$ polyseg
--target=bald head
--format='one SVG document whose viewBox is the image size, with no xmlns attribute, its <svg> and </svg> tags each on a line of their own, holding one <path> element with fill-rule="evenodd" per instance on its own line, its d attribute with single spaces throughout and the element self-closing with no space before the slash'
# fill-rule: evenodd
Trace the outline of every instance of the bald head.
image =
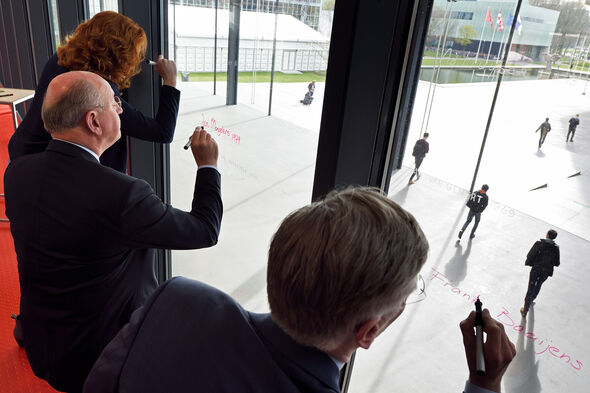
<svg viewBox="0 0 590 393">
<path fill-rule="evenodd" d="M 54 78 L 49 85 L 45 96 L 42 108 L 42 117 L 46 130 L 52 135 L 66 131 L 83 125 L 83 121 L 86 113 L 92 109 L 100 110 L 104 108 L 106 100 L 105 95 L 112 91 L 108 83 L 99 76 L 91 72 L 79 71 L 73 71 L 67 73 L 61 74 Z"/>
</svg>

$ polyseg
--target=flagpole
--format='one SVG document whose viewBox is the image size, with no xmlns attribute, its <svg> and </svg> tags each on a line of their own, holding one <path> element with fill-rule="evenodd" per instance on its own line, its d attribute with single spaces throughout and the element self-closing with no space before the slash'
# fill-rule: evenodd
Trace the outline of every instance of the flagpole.
<svg viewBox="0 0 590 393">
<path fill-rule="evenodd" d="M 579 68 L 581 57 L 582 59 L 585 44 L 587 36 L 585 35 L 584 39 L 581 46 L 582 49 L 581 50 L 578 54 L 578 57 L 576 66 L 574 67 L 575 71 L 578 67 Z"/>
<path fill-rule="evenodd" d="M 434 94 L 432 91 L 432 99 L 431 97 L 431 93 L 435 78 L 437 58 L 438 58 L 441 44 L 442 40 L 444 34 L 447 21 L 447 14 L 449 11 L 449 4 L 447 1 L 446 5 L 443 20 L 445 23 L 442 30 L 438 40 L 437 49 L 433 65 L 431 79 L 429 86 L 425 108 L 420 131 L 420 137 L 426 131 L 428 126 L 426 122 L 427 117 L 429 117 L 428 109 L 432 106 L 432 102 Z M 426 128 L 424 127 L 426 123 Z"/>
<path fill-rule="evenodd" d="M 476 64 L 479 57 L 479 54 L 483 37 L 484 31 L 487 24 L 487 20 L 485 21 L 484 22 L 482 28 L 482 33 L 481 31 L 479 43 L 476 56 Z M 488 11 L 489 13 L 489 9 L 488 7 Z M 487 13 L 486 16 L 487 18 Z"/>
<path fill-rule="evenodd" d="M 487 53 L 486 61 L 483 68 L 484 70 L 484 79 L 482 80 L 485 80 L 486 76 L 488 62 L 491 51 L 492 43 L 493 45 L 493 40 L 495 36 L 496 26 L 493 27 L 493 33 L 490 42 L 488 50 L 488 55 Z M 491 70 L 491 74 L 493 73 Z"/>
<path fill-rule="evenodd" d="M 449 8 L 448 20 L 446 25 L 445 34 L 442 42 L 441 55 L 439 58 L 439 63 L 438 67 L 436 71 L 436 75 L 432 92 L 431 101 L 430 106 L 428 110 L 428 114 L 424 131 L 425 133 L 428 129 L 434 95 L 437 87 L 441 68 L 445 53 L 445 48 L 447 40 L 451 13 L 452 15 L 453 4 L 451 4 Z M 450 2 L 447 0 L 447 4 Z"/>
<path fill-rule="evenodd" d="M 492 43 L 493 45 L 493 40 L 495 35 L 496 27 L 493 28 L 493 33 L 491 38 L 490 43 L 488 50 L 488 54 L 487 54 L 485 66 L 487 66 L 487 65 L 491 51 Z"/>
<path fill-rule="evenodd" d="M 571 77 L 571 73 L 573 60 L 576 53 L 578 44 L 581 36 L 581 31 L 576 41 L 576 43 L 574 49 L 574 53 L 572 54 L 569 66 L 569 70 L 568 77 L 569 79 Z"/>
</svg>

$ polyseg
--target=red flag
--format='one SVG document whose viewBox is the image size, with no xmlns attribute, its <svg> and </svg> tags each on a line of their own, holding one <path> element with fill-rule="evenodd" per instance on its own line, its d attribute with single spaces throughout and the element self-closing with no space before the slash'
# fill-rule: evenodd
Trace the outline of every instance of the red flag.
<svg viewBox="0 0 590 393">
<path fill-rule="evenodd" d="M 489 10 L 489 8 L 488 8 L 485 22 L 489 22 L 491 26 L 492 29 L 493 27 L 493 22 L 491 14 Z"/>
<path fill-rule="evenodd" d="M 498 16 L 497 23 L 498 27 L 498 31 L 502 31 L 503 29 L 503 23 L 502 18 L 501 11 L 499 11 Z"/>
</svg>

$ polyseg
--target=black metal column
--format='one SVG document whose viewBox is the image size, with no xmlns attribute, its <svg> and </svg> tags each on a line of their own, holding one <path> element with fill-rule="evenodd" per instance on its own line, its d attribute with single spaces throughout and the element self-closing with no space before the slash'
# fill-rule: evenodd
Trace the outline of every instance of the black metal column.
<svg viewBox="0 0 590 393">
<path fill-rule="evenodd" d="M 336 1 L 335 7 L 319 141 L 313 192 L 313 198 L 320 197 L 332 189 L 352 184 L 367 185 L 385 188 L 389 174 L 390 158 L 393 153 L 400 154 L 405 142 L 404 133 L 407 133 L 401 109 L 411 107 L 411 103 L 404 101 L 404 95 L 411 94 L 415 76 L 416 58 L 422 50 L 416 42 L 416 37 L 424 34 L 426 22 L 420 22 L 429 15 L 426 11 L 432 0 L 415 1 L 411 0 L 388 1 L 368 0 Z"/>
<path fill-rule="evenodd" d="M 169 145 L 143 141 L 129 137 L 130 165 L 132 175 L 145 180 L 149 183 L 164 202 L 169 202 L 170 194 Z M 159 0 L 140 4 L 133 0 L 119 0 L 119 12 L 131 18 L 143 28 L 147 36 L 148 44 L 146 58 L 155 59 L 160 54 L 168 58 L 167 16 L 168 4 L 167 0 Z M 159 76 L 153 70 L 151 66 L 144 64 L 142 72 L 134 77 L 131 87 L 127 91 L 127 99 L 133 106 L 147 116 L 155 117 L 159 102 L 159 91 L 161 83 Z M 160 250 L 158 254 L 157 269 L 157 275 L 160 282 L 165 281 L 170 275 L 170 250 Z"/>
<path fill-rule="evenodd" d="M 228 55 L 227 70 L 227 86 L 226 105 L 237 105 L 238 68 L 239 50 L 239 36 L 240 22 L 241 0 L 230 0 L 229 15 Z"/>
<path fill-rule="evenodd" d="M 60 28 L 60 38 L 62 40 L 68 35 L 74 32 L 77 26 L 88 18 L 88 10 L 85 0 L 57 0 L 58 13 L 58 17 Z"/>
</svg>

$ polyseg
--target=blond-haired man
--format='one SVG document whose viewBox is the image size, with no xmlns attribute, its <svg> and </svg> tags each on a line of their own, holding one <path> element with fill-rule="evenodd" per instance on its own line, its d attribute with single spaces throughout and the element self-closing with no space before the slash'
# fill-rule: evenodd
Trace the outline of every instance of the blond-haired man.
<svg viewBox="0 0 590 393">
<path fill-rule="evenodd" d="M 339 392 L 339 372 L 357 348 L 368 349 L 376 338 L 404 311 L 406 299 L 416 286 L 417 276 L 427 257 L 428 244 L 422 231 L 413 216 L 378 191 L 365 188 L 353 188 L 329 194 L 325 199 L 293 212 L 283 221 L 270 244 L 266 284 L 271 314 L 256 314 L 245 310 L 228 295 L 203 283 L 178 277 L 170 280 L 160 287 L 143 309 L 137 311 L 130 322 L 105 349 L 96 363 L 85 385 L 84 393 L 144 392 L 283 392 Z M 488 376 L 478 377 L 475 372 L 475 355 L 474 312 L 461 324 L 471 375 L 468 390 L 479 387 L 499 391 L 501 378 L 515 351 L 499 322 L 494 321 L 486 310 L 483 315 L 488 339 L 485 346 Z"/>
</svg>

